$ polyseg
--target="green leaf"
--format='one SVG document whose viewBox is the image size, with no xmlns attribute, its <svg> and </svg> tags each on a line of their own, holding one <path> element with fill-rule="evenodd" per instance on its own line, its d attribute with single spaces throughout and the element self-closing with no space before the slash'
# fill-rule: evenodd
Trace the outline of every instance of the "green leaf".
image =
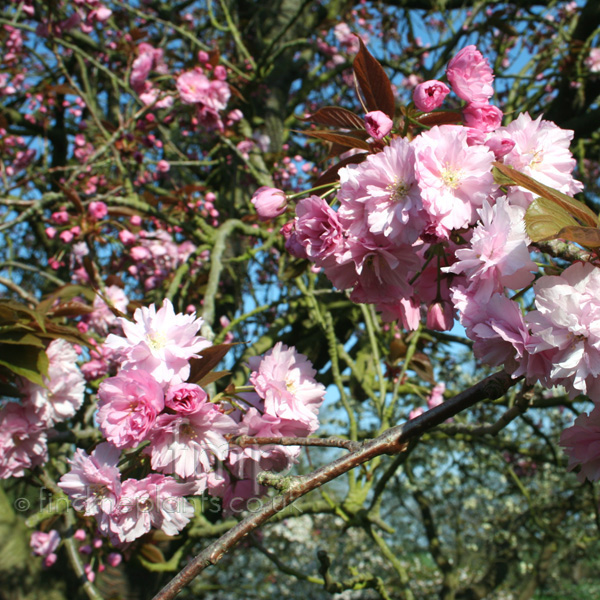
<svg viewBox="0 0 600 600">
<path fill-rule="evenodd" d="M 536 198 L 529 206 L 524 216 L 527 234 L 533 242 L 552 240 L 557 238 L 560 231 L 564 228 L 579 225 L 575 219 L 563 208 L 551 200 L 544 198 Z"/>
<path fill-rule="evenodd" d="M 48 359 L 44 350 L 33 346 L 24 346 L 0 345 L 0 364 L 16 375 L 24 378 L 36 384 L 44 386 L 43 376 L 47 374 L 48 370 Z"/>
</svg>

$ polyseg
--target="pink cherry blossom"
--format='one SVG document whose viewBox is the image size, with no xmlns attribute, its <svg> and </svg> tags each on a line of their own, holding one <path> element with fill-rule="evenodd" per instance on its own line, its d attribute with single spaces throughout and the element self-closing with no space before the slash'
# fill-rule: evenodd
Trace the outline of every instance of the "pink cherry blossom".
<svg viewBox="0 0 600 600">
<path fill-rule="evenodd" d="M 474 102 L 468 104 L 463 110 L 463 119 L 465 126 L 470 127 L 488 133 L 494 131 L 501 125 L 503 114 L 500 109 L 486 102 Z"/>
<path fill-rule="evenodd" d="M 203 401 L 194 413 L 164 414 L 159 417 L 147 452 L 151 455 L 152 468 L 167 473 L 174 473 L 184 478 L 201 478 L 211 469 L 215 459 L 224 460 L 227 456 L 229 446 L 225 435 L 237 433 L 237 426 L 232 418 L 222 413 L 215 404 Z"/>
<path fill-rule="evenodd" d="M 568 148 L 573 137 L 573 131 L 561 129 L 552 122 L 542 120 L 541 116 L 534 120 L 527 113 L 523 113 L 506 127 L 498 129 L 496 133 L 500 139 L 511 139 L 515 144 L 512 150 L 505 155 L 504 163 L 531 177 L 544 184 L 570 195 L 574 195 L 584 187 L 580 182 L 575 180 L 571 174 L 577 163 Z M 526 208 L 533 199 L 534 194 L 521 188 L 512 188 L 508 196 L 513 203 L 513 190 L 520 190 L 522 198 L 518 203 Z"/>
<path fill-rule="evenodd" d="M 121 491 L 120 473 L 117 466 L 121 451 L 107 443 L 99 444 L 90 456 L 81 449 L 77 449 L 72 459 L 68 460 L 72 469 L 60 478 L 58 485 L 70 498 L 73 508 L 87 516 L 95 516 L 101 532 L 106 533 L 108 529 L 108 519 L 115 507 Z"/>
<path fill-rule="evenodd" d="M 55 551 L 59 546 L 61 539 L 60 535 L 57 530 L 52 530 L 46 533 L 46 532 L 35 531 L 31 534 L 30 543 L 31 550 L 35 555 L 44 557 L 44 566 L 47 568 L 56 562 L 57 558 Z"/>
<path fill-rule="evenodd" d="M 61 422 L 74 416 L 83 403 L 85 388 L 85 379 L 77 364 L 78 356 L 73 346 L 64 339 L 56 339 L 51 342 L 46 351 L 49 361 L 48 374 L 44 379 L 44 387 L 26 380 L 21 384 L 21 391 L 24 396 L 23 402 L 25 406 L 34 411 L 39 420 L 49 426 L 55 423 Z"/>
<path fill-rule="evenodd" d="M 180 383 L 169 387 L 166 392 L 165 397 L 165 406 L 178 413 L 185 414 L 190 414 L 196 412 L 202 408 L 208 399 L 207 393 L 198 385 L 186 383 Z"/>
<path fill-rule="evenodd" d="M 494 77 L 493 72 L 488 62 L 477 49 L 475 45 L 469 45 L 457 53 L 455 57 L 450 60 L 447 66 L 446 74 L 454 92 L 462 99 L 468 102 L 486 102 L 494 93 L 492 85 Z"/>
<path fill-rule="evenodd" d="M 0 478 L 5 479 L 11 477 L 21 477 L 25 474 L 24 470 L 43 464 L 48 460 L 47 437 L 44 424 L 40 422 L 36 414 L 16 403 L 10 402 L 0 408 Z"/>
<path fill-rule="evenodd" d="M 151 474 L 142 480 L 130 479 L 124 480 L 118 503 L 110 516 L 109 531 L 111 538 L 115 543 L 120 544 L 131 542 L 149 532 L 152 527 L 158 528 L 168 535 L 176 535 L 185 527 L 194 514 L 194 508 L 183 496 L 194 494 L 194 484 L 179 483 L 172 478 L 157 474 Z"/>
<path fill-rule="evenodd" d="M 396 138 L 379 153 L 370 155 L 362 163 L 343 168 L 339 170 L 341 187 L 338 194 L 340 202 L 339 218 L 346 231 L 360 239 L 367 231 L 388 237 L 394 245 L 412 244 L 417 238 L 424 223 L 421 197 L 415 174 L 415 152 L 411 144 L 405 138 Z"/>
<path fill-rule="evenodd" d="M 368 134 L 376 140 L 380 140 L 390 133 L 393 126 L 393 121 L 386 114 L 378 110 L 376 111 L 371 111 L 365 115 L 365 127 Z"/>
<path fill-rule="evenodd" d="M 119 352 L 123 359 L 123 368 L 144 370 L 151 374 L 163 387 L 171 383 L 186 381 L 190 371 L 189 358 L 196 357 L 205 348 L 211 345 L 205 338 L 195 335 L 204 321 L 200 318 L 196 319 L 195 313 L 187 315 L 183 314 L 175 314 L 173 306 L 169 300 L 165 299 L 161 308 L 157 311 L 155 306 L 138 308 L 133 315 L 134 322 L 121 318 L 120 320 L 125 336 L 108 335 L 105 343 L 109 348 Z"/>
<path fill-rule="evenodd" d="M 503 288 L 522 289 L 531 283 L 534 277 L 533 272 L 537 271 L 537 267 L 530 257 L 528 247 L 529 239 L 525 231 L 524 218 L 525 211 L 520 207 L 509 205 L 505 197 L 500 197 L 492 208 L 486 201 L 480 211 L 481 221 L 474 230 L 470 243 L 470 248 L 463 248 L 456 250 L 455 254 L 458 261 L 451 266 L 441 270 L 457 274 L 463 273 L 469 281 L 468 289 L 478 302 L 486 302 L 494 292 L 503 292 Z"/>
<path fill-rule="evenodd" d="M 543 276 L 534 284 L 536 309 L 525 316 L 533 335 L 528 349 L 533 354 L 543 352 L 550 353 L 551 361 L 547 362 L 548 369 L 540 381 L 547 387 L 554 385 L 564 385 L 571 398 L 582 393 L 597 397 L 600 392 L 600 269 L 588 263 L 575 263 L 569 267 L 559 276 Z"/>
<path fill-rule="evenodd" d="M 413 140 L 416 147 L 416 171 L 424 206 L 439 235 L 447 237 L 450 230 L 463 228 L 474 222 L 477 216 L 476 209 L 482 206 L 484 201 L 497 189 L 491 171 L 494 155 L 487 147 L 478 145 L 469 146 L 467 142 L 467 132 L 465 128 L 451 125 L 434 126 L 430 131 L 423 133 Z"/>
<path fill-rule="evenodd" d="M 92 201 L 88 206 L 88 211 L 91 216 L 95 219 L 101 219 L 105 217 L 108 213 L 107 205 L 103 202 L 98 201 L 98 202 Z"/>
<path fill-rule="evenodd" d="M 425 112 L 432 111 L 440 107 L 443 103 L 450 90 L 443 82 L 436 80 L 430 80 L 419 84 L 418 83 L 413 92 L 413 100 L 418 110 Z"/>
<path fill-rule="evenodd" d="M 254 357 L 249 360 L 249 365 L 253 370 L 250 380 L 259 396 L 265 400 L 265 412 L 277 417 L 301 422 L 308 426 L 312 434 L 318 427 L 318 411 L 325 395 L 325 387 L 313 379 L 316 373 L 308 359 L 294 349 L 279 342 L 263 357 Z"/>
<path fill-rule="evenodd" d="M 90 327 L 101 336 L 106 336 L 109 332 L 118 333 L 121 331 L 121 323 L 119 319 L 111 310 L 106 302 L 98 294 L 94 299 L 93 305 L 94 311 L 87 316 L 87 322 Z M 115 309 L 126 314 L 129 300 L 123 289 L 114 285 L 104 288 L 104 295 L 110 302 Z"/>
<path fill-rule="evenodd" d="M 120 371 L 118 375 L 104 380 L 99 387 L 98 393 L 99 397 L 97 419 L 100 429 L 107 440 L 119 448 L 135 447 L 139 443 L 147 439 L 153 427 L 157 416 L 164 407 L 164 397 L 162 388 L 147 371 L 139 370 L 125 370 Z"/>
<path fill-rule="evenodd" d="M 582 413 L 575 420 L 574 425 L 564 430 L 560 438 L 560 445 L 564 447 L 569 459 L 568 470 L 572 472 L 577 466 L 581 467 L 577 475 L 579 481 L 583 483 L 586 478 L 590 481 L 597 481 L 600 477 L 600 409 L 596 405 L 589 414 Z"/>
</svg>

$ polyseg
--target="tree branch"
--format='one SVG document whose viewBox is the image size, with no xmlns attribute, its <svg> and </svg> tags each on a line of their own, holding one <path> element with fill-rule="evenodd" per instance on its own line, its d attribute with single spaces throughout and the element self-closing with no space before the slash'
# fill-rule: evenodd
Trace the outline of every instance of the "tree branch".
<svg viewBox="0 0 600 600">
<path fill-rule="evenodd" d="M 153 600 L 170 600 L 208 566 L 218 563 L 224 555 L 242 539 L 284 508 L 311 491 L 370 460 L 384 454 L 396 454 L 405 450 L 409 441 L 418 437 L 427 431 L 484 399 L 497 399 L 519 380 L 513 380 L 506 372 L 502 371 L 488 377 L 460 394 L 407 423 L 390 429 L 380 436 L 362 445 L 360 449 L 347 454 L 307 475 L 293 478 L 287 492 L 274 498 L 259 510 L 246 518 L 199 554 L 155 596 Z"/>
</svg>

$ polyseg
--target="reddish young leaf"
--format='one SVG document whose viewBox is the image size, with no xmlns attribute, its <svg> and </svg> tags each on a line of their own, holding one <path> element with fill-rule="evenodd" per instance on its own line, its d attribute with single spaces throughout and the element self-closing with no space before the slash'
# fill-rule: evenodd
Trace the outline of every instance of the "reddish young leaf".
<svg viewBox="0 0 600 600">
<path fill-rule="evenodd" d="M 462 120 L 462 116 L 460 112 L 456 111 L 441 111 L 435 112 L 424 113 L 415 117 L 416 121 L 423 125 L 430 126 L 460 123 Z"/>
<path fill-rule="evenodd" d="M 196 383 L 204 379 L 219 363 L 232 346 L 237 344 L 221 344 L 217 345 L 211 346 L 202 350 L 200 358 L 192 358 L 190 362 L 191 366 L 190 375 L 188 379 L 189 382 Z"/>
<path fill-rule="evenodd" d="M 600 247 L 600 229 L 591 227 L 567 226 L 559 231 L 556 237 L 570 241 L 571 241 L 587 248 L 596 248 Z"/>
<path fill-rule="evenodd" d="M 339 179 L 338 172 L 340 169 L 350 164 L 358 164 L 364 161 L 368 155 L 364 153 L 359 153 L 345 158 L 341 160 L 321 174 L 315 183 L 315 186 L 319 186 L 335 182 Z"/>
<path fill-rule="evenodd" d="M 356 135 L 356 133 L 342 132 L 324 131 L 318 130 L 320 131 L 309 131 L 301 132 L 306 135 L 332 142 L 351 148 L 357 148 L 369 151 L 371 146 L 365 141 Z"/>
<path fill-rule="evenodd" d="M 314 123 L 342 128 L 365 130 L 365 124 L 363 119 L 351 111 L 340 107 L 335 107 L 327 106 L 320 109 L 315 113 L 303 120 Z"/>
<path fill-rule="evenodd" d="M 393 119 L 395 111 L 395 100 L 390 80 L 381 65 L 369 52 L 359 36 L 360 49 L 353 63 L 353 68 L 355 76 L 363 96 L 366 106 L 369 111 L 380 110 Z"/>
</svg>

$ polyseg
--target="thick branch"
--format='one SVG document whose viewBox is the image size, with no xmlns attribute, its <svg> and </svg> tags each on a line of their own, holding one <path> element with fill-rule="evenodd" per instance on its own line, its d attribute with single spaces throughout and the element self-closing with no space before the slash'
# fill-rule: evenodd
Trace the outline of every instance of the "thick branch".
<svg viewBox="0 0 600 600">
<path fill-rule="evenodd" d="M 390 429 L 382 435 L 365 444 L 360 448 L 305 476 L 294 478 L 291 482 L 287 492 L 274 498 L 257 512 L 249 516 L 234 527 L 199 554 L 155 596 L 153 600 L 171 600 L 184 587 L 206 568 L 219 562 L 225 553 L 231 549 L 243 538 L 264 523 L 271 517 L 302 496 L 358 466 L 378 456 L 385 454 L 395 454 L 403 451 L 407 446 L 408 442 L 482 400 L 499 398 L 512 386 L 516 383 L 506 372 L 502 371 L 487 378 L 439 406 L 404 424 Z"/>
</svg>

